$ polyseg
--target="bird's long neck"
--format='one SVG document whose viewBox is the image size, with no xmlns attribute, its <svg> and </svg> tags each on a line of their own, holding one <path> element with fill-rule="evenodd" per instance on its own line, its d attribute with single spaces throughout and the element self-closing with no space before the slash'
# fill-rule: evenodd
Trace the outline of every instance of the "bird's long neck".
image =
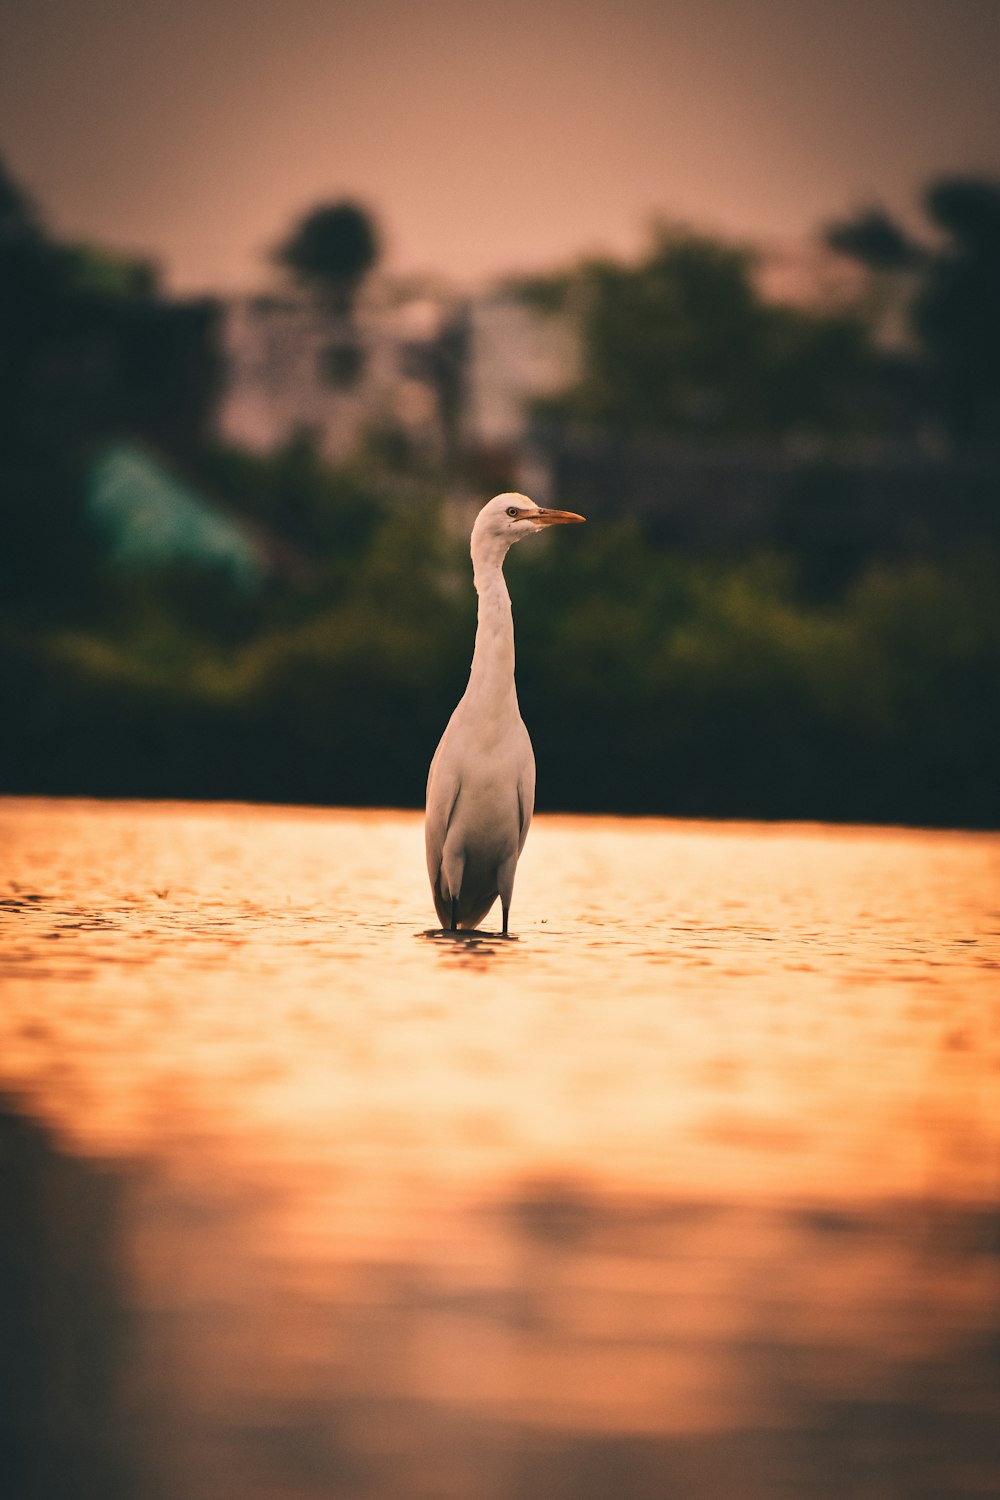
<svg viewBox="0 0 1000 1500">
<path fill-rule="evenodd" d="M 514 635 L 511 602 L 502 571 L 503 555 L 478 558 L 474 555 L 474 579 L 478 597 L 478 624 L 468 692 L 475 696 L 483 693 L 499 705 L 510 698 L 516 706 Z"/>
</svg>

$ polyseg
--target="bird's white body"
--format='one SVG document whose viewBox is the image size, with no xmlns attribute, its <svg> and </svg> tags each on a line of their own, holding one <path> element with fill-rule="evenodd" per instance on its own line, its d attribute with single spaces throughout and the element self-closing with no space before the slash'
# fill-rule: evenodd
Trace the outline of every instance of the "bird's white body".
<svg viewBox="0 0 1000 1500">
<path fill-rule="evenodd" d="M 425 831 L 428 870 L 437 914 L 444 928 L 475 928 L 500 896 L 506 933 L 517 860 L 525 842 L 534 806 L 535 768 L 531 742 L 519 711 L 514 678 L 514 639 L 511 606 L 501 567 L 510 544 L 548 525 L 582 520 L 574 514 L 540 508 L 521 494 L 502 494 L 482 509 L 473 528 L 471 550 L 479 604 L 476 642 L 468 688 L 453 713 L 433 759 L 428 778 Z"/>
</svg>

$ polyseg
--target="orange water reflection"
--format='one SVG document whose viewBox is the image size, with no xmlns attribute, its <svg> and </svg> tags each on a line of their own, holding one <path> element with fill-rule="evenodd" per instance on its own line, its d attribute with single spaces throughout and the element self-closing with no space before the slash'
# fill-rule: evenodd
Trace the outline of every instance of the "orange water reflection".
<svg viewBox="0 0 1000 1500">
<path fill-rule="evenodd" d="M 1000 857 L 996 836 L 541 818 L 532 833 L 515 896 L 516 942 L 429 937 L 419 820 L 407 814 L 8 801 L 0 807 L 7 888 L 2 894 L 0 1069 L 9 1100 L 0 1127 L 6 1305 L 28 1310 L 0 1352 L 0 1391 L 15 1391 L 24 1496 L 124 1493 L 140 1496 L 636 1496 L 854 1497 L 1000 1494 L 1000 1213 Z"/>
</svg>

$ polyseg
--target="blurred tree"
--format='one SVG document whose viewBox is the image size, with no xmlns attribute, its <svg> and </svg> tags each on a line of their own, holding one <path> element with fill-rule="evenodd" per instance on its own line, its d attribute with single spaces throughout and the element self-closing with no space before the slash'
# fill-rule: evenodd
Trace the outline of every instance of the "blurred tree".
<svg viewBox="0 0 1000 1500">
<path fill-rule="evenodd" d="M 897 271 L 912 268 L 924 264 L 925 253 L 882 209 L 870 209 L 860 213 L 853 219 L 836 223 L 828 227 L 825 237 L 830 248 L 861 263 L 873 271 Z"/>
<path fill-rule="evenodd" d="M 315 564 L 337 568 L 353 565 L 366 551 L 390 508 L 386 495 L 360 468 L 349 466 L 333 468 L 323 459 L 314 433 L 307 428 L 294 433 L 285 444 L 264 456 L 233 448 L 206 447 L 200 455 L 196 473 L 209 492 L 221 496 L 236 510 L 291 544 Z"/>
<path fill-rule="evenodd" d="M 659 229 L 646 255 L 632 266 L 607 259 L 590 261 L 546 286 L 534 280 L 525 293 L 539 307 L 557 304 L 580 310 L 584 354 L 583 377 L 575 387 L 541 408 L 546 415 L 564 417 L 587 427 L 625 435 L 643 432 L 718 437 L 777 436 L 802 428 L 833 431 L 853 426 L 859 419 L 858 388 L 867 375 L 870 353 L 863 323 L 854 316 L 809 312 L 764 301 L 754 283 L 755 256 L 748 250 L 703 237 Z"/>
<path fill-rule="evenodd" d="M 1000 212 L 1000 182 L 972 177 L 945 177 L 929 185 L 923 200 L 927 217 L 942 237 L 932 243 L 912 236 L 881 210 L 869 210 L 827 228 L 825 238 L 830 247 L 864 267 L 873 276 L 917 276 L 909 303 L 909 322 L 918 345 L 931 408 L 956 444 L 1000 446 Z"/>
<path fill-rule="evenodd" d="M 175 456 L 187 457 L 206 437 L 219 384 L 220 366 L 215 337 L 216 308 L 210 301 L 175 303 L 159 298 L 151 266 L 52 240 L 26 194 L 0 163 L 0 490 L 6 545 L 0 552 L 0 595 L 5 611 L 43 617 L 71 614 L 94 589 L 98 556 L 83 515 L 84 475 L 95 451 L 108 440 L 126 435 L 151 441 Z"/>
<path fill-rule="evenodd" d="M 289 237 L 275 252 L 275 260 L 316 293 L 336 312 L 349 316 L 363 280 L 377 262 L 379 251 L 378 235 L 371 215 L 362 207 L 348 200 L 316 206 L 305 215 Z"/>
<path fill-rule="evenodd" d="M 43 237 L 37 212 L 29 196 L 8 174 L 4 165 L 0 160 L 0 248 L 6 253 L 14 246 L 29 244 L 35 246 L 41 243 Z"/>
</svg>

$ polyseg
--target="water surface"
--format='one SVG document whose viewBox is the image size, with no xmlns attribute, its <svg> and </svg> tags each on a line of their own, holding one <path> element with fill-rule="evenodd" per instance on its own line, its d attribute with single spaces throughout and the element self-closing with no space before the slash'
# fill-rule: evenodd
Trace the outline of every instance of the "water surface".
<svg viewBox="0 0 1000 1500">
<path fill-rule="evenodd" d="M 0 1130 L 2 1305 L 9 1326 L 0 1361 L 17 1495 L 213 1500 L 328 1496 L 757 1499 L 1000 1495 L 1000 839 L 997 835 L 539 817 L 515 887 L 511 940 L 436 934 L 415 814 L 13 800 L 1 803 Z"/>
</svg>

